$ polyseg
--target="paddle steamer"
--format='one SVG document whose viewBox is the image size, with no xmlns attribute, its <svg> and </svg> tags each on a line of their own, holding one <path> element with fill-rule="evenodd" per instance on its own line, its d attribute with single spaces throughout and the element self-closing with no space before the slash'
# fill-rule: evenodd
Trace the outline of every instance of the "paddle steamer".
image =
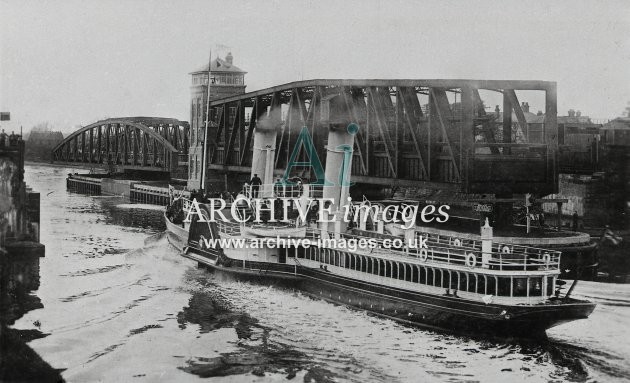
<svg viewBox="0 0 630 383">
<path fill-rule="evenodd" d="M 274 224 L 252 226 L 231 221 L 202 222 L 198 217 L 193 217 L 184 256 L 212 269 L 246 278 L 265 281 L 282 281 L 313 296 L 403 322 L 472 334 L 489 334 L 497 336 L 533 337 L 544 335 L 546 329 L 570 321 L 587 318 L 594 308 L 595 304 L 570 297 L 574 284 L 566 291 L 559 280 L 561 252 L 553 250 L 493 242 L 492 229 L 486 221 L 479 240 L 424 231 L 418 225 L 394 234 L 386 232 L 384 225 L 376 225 L 370 230 L 366 225 L 340 230 L 341 225 L 334 225 L 334 230 L 326 230 L 299 220 L 286 225 L 284 229 Z M 332 239 L 346 243 L 364 241 L 377 246 L 350 248 L 330 245 Z M 259 246 L 263 237 L 273 237 L 276 241 L 285 239 L 288 245 Z M 208 245 L 211 239 L 241 241 L 239 246 Z M 204 217 L 210 217 L 210 205 L 200 205 Z M 414 240 L 427 246 L 410 247 Z M 229 217 L 229 208 L 223 211 Z M 286 195 L 273 195 L 281 199 Z M 397 247 L 385 246 L 394 243 Z"/>
</svg>

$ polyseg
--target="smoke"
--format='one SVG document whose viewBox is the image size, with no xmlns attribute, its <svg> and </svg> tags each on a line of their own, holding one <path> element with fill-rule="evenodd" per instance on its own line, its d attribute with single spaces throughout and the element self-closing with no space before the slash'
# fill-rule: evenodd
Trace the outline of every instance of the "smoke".
<svg viewBox="0 0 630 383">
<path fill-rule="evenodd" d="M 256 129 L 260 131 L 271 132 L 279 128 L 279 124 L 281 123 L 281 119 L 282 113 L 281 107 L 274 107 L 276 108 L 270 109 L 269 113 L 264 113 L 257 118 L 256 125 Z"/>
</svg>

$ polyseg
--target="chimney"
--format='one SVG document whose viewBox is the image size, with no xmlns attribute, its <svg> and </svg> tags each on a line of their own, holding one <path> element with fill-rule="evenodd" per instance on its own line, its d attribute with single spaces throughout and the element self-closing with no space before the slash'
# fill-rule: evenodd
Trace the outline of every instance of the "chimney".
<svg viewBox="0 0 630 383">
<path fill-rule="evenodd" d="M 579 117 L 581 116 L 581 111 L 578 110 L 576 113 L 576 116 Z"/>
<path fill-rule="evenodd" d="M 568 112 L 568 116 L 571 117 L 575 117 L 575 110 L 571 109 Z"/>
<path fill-rule="evenodd" d="M 521 107 L 524 113 L 529 113 L 529 104 L 525 102 L 522 102 Z"/>
<path fill-rule="evenodd" d="M 225 60 L 225 61 L 231 65 L 233 64 L 233 57 L 231 52 L 229 52 L 226 57 Z"/>
</svg>

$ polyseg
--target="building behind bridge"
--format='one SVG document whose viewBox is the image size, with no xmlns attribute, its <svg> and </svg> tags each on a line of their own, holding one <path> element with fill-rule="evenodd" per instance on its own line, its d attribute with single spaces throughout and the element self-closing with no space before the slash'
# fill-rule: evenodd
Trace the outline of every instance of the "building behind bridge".
<svg viewBox="0 0 630 383">
<path fill-rule="evenodd" d="M 50 162 L 51 158 L 52 149 L 58 144 L 63 141 L 64 137 L 60 131 L 52 131 L 46 128 L 40 128 L 34 127 L 25 139 L 25 159 L 29 161 Z"/>
<path fill-rule="evenodd" d="M 247 73 L 233 64 L 233 55 L 229 52 L 224 59 L 218 57 L 211 61 L 210 78 L 208 77 L 208 64 L 189 74 L 192 76 L 190 114 L 190 141 L 188 175 L 188 181 L 187 185 L 189 189 L 199 189 L 201 184 L 203 149 L 206 116 L 208 97 L 208 86 L 210 82 L 210 89 L 209 96 L 211 101 L 245 93 L 244 75 Z M 229 120 L 234 121 L 236 108 L 228 108 Z M 211 115 L 209 121 L 216 121 L 216 116 Z M 209 137 L 209 142 L 213 141 L 214 137 Z"/>
</svg>

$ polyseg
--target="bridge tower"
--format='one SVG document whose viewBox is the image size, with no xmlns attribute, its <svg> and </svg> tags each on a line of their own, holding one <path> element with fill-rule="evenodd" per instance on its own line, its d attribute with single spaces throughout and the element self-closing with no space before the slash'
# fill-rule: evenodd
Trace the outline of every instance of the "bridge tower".
<svg viewBox="0 0 630 383">
<path fill-rule="evenodd" d="M 208 64 L 190 74 L 192 78 L 191 91 L 191 110 L 190 114 L 191 132 L 191 139 L 189 153 L 189 172 L 187 185 L 189 189 L 199 189 L 201 183 L 203 148 L 203 144 L 205 131 L 206 109 L 208 94 L 208 83 L 210 87 L 209 97 L 212 101 L 245 93 L 244 75 L 247 73 L 233 64 L 233 55 L 229 52 L 224 59 L 218 57 L 210 62 L 210 80 L 208 76 Z M 217 121 L 216 113 L 221 113 L 225 111 L 213 109 L 210 116 L 210 121 Z M 231 121 L 235 118 L 236 108 L 229 108 L 228 113 Z"/>
</svg>

